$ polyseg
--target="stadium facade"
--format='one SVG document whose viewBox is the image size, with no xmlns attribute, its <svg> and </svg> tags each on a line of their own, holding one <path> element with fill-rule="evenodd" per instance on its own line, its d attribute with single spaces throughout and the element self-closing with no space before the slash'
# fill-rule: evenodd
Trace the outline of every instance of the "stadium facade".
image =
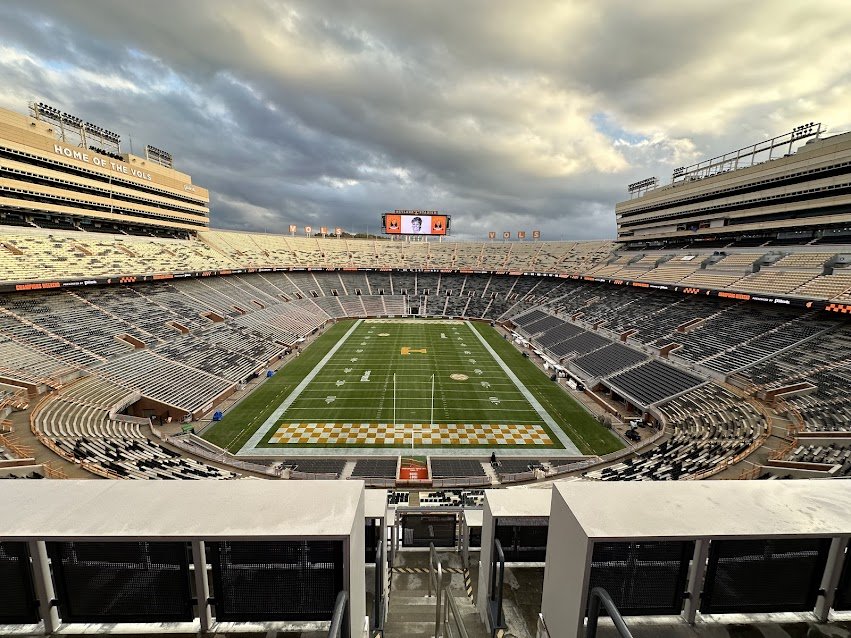
<svg viewBox="0 0 851 638">
<path fill-rule="evenodd" d="M 663 616 L 718 633 L 723 614 L 735 614 L 737 624 L 771 612 L 769 634 L 785 622 L 794 635 L 807 635 L 808 624 L 846 618 L 851 605 L 849 493 L 840 479 L 851 476 L 851 326 L 851 252 L 844 245 L 851 218 L 845 187 L 851 148 L 849 134 L 825 137 L 813 126 L 680 170 L 669 187 L 651 189 L 618 206 L 619 241 L 571 242 L 380 241 L 231 232 L 208 228 L 209 194 L 173 168 L 170 154 L 149 146 L 144 157 L 120 152 L 119 136 L 39 103 L 30 117 L 0 111 L 0 415 L 0 478 L 63 478 L 62 470 L 120 481 L 18 481 L 0 494 L 0 529 L 0 634 L 109 633 L 120 622 L 128 633 L 186 633 L 253 629 L 355 636 L 448 636 L 449 626 L 465 625 L 470 635 L 575 636 L 583 630 L 591 588 L 601 585 L 626 616 Z M 364 422 L 343 450 L 319 445 L 332 423 L 303 423 L 317 433 L 275 454 L 236 455 L 257 427 L 249 418 L 217 437 L 216 412 L 233 410 L 234 397 L 271 387 L 277 403 L 308 375 L 291 372 L 314 357 L 319 368 L 332 360 L 301 346 L 361 320 L 380 320 L 345 355 L 353 383 L 367 383 L 373 371 L 356 369 L 370 339 L 391 338 L 393 322 L 428 319 L 477 321 L 518 358 L 517 347 L 575 397 L 614 419 L 622 449 L 579 456 L 533 445 L 514 457 L 504 448 L 493 465 L 486 450 L 467 455 L 456 437 L 447 448 L 391 449 L 389 460 L 369 454 Z M 278 488 L 246 477 L 317 480 Z M 213 482 L 146 485 L 150 479 L 224 479 Z M 529 599 L 511 598 L 503 584 L 516 581 Z M 459 362 L 484 374 L 483 354 Z M 405 342 L 401 348 L 426 360 L 427 349 Z M 404 457 L 424 473 L 401 473 Z M 530 482 L 528 490 L 484 489 Z M 694 481 L 711 477 L 765 480 Z M 338 397 L 320 396 L 320 410 Z"/>
<path fill-rule="evenodd" d="M 641 195 L 616 204 L 617 239 L 632 247 L 657 248 L 829 244 L 851 241 L 851 133 L 820 136 L 820 125 L 812 124 L 773 139 L 676 170 L 669 185 L 645 189 Z"/>
<path fill-rule="evenodd" d="M 194 184 L 190 176 L 161 163 L 149 154 L 144 157 L 121 152 L 117 142 L 105 138 L 104 130 L 62 113 L 46 119 L 55 109 L 34 104 L 30 116 L 0 109 L 0 223 L 11 225 L 102 232 L 129 232 L 167 237 L 185 237 L 209 226 L 209 195 L 206 189 Z"/>
</svg>

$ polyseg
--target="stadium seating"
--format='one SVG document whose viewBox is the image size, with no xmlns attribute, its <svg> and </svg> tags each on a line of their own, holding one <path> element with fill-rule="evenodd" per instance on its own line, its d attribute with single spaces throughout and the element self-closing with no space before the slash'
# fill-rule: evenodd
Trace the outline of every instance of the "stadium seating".
<svg viewBox="0 0 851 638">
<path fill-rule="evenodd" d="M 804 446 L 802 445 L 795 448 L 787 458 L 786 460 L 801 463 L 815 463 L 829 465 L 838 465 L 840 466 L 837 472 L 832 475 L 835 477 L 847 477 L 851 476 L 851 448 L 823 445 L 810 445 Z"/>
<path fill-rule="evenodd" d="M 92 370 L 97 375 L 128 386 L 143 389 L 144 395 L 168 406 L 180 409 L 188 413 L 194 413 L 214 401 L 235 386 L 234 382 L 176 362 L 148 350 L 138 350 L 126 356 L 94 366 Z"/>
<path fill-rule="evenodd" d="M 542 318 L 532 323 L 525 325 L 524 328 L 527 334 L 534 336 L 546 333 L 554 328 L 564 325 L 565 322 L 561 319 L 550 315 L 544 315 Z"/>
<path fill-rule="evenodd" d="M 607 338 L 589 331 L 583 331 L 578 334 L 551 347 L 550 349 L 556 356 L 561 357 L 577 355 L 584 355 L 609 344 L 610 342 Z"/>
<path fill-rule="evenodd" d="M 710 250 L 625 252 L 610 242 L 464 243 L 305 238 L 216 231 L 202 232 L 200 242 L 17 229 L 5 232 L 0 242 L 0 282 L 32 280 L 33 271 L 43 279 L 142 273 L 173 273 L 268 267 L 302 268 L 291 272 L 240 273 L 222 277 L 181 278 L 130 285 L 0 294 L 0 377 L 38 387 L 59 388 L 85 374 L 185 412 L 200 413 L 330 319 L 408 314 L 416 307 L 422 315 L 510 320 L 543 351 L 639 405 L 679 406 L 682 397 L 697 396 L 710 372 L 718 377 L 741 376 L 761 394 L 800 382 L 810 388 L 787 397 L 784 405 L 798 414 L 808 430 L 847 430 L 851 421 L 851 406 L 843 395 L 851 376 L 844 324 L 818 312 L 625 286 L 609 286 L 583 280 L 497 274 L 509 270 L 586 274 L 684 286 L 723 288 L 851 302 L 851 276 L 833 263 L 838 253 L 774 249 L 715 255 Z M 123 434 L 127 424 L 109 426 L 71 409 L 77 421 L 61 421 L 63 445 L 94 452 L 89 439 Z M 435 477 L 484 476 L 483 469 L 443 466 L 447 459 L 437 459 Z M 313 267 L 393 269 L 389 272 L 311 271 Z M 726 448 L 711 436 L 702 441 L 725 458 Z M 458 269 L 454 273 L 416 272 L 428 268 Z M 670 363 L 650 356 L 663 349 Z M 684 441 L 689 431 L 684 425 L 679 433 Z M 498 273 L 456 272 L 479 269 Z M 707 399 L 723 404 L 714 394 Z"/>
<path fill-rule="evenodd" d="M 736 283 L 742 279 L 742 275 L 739 273 L 728 274 L 723 272 L 706 269 L 702 270 L 698 270 L 682 279 L 680 283 L 687 286 L 702 287 L 717 289 L 737 289 Z"/>
<path fill-rule="evenodd" d="M 455 489 L 442 489 L 444 490 L 422 491 L 419 495 L 419 502 L 421 506 L 430 507 L 465 507 L 478 508 L 482 507 L 484 499 L 484 490 L 478 489 L 463 490 Z M 387 500 L 393 504 L 409 503 L 409 494 L 405 492 L 389 492 Z"/>
<path fill-rule="evenodd" d="M 851 428 L 851 402 L 847 395 L 847 388 L 851 382 L 851 370 L 848 365 L 851 358 L 851 331 L 846 323 L 834 323 L 818 334 L 818 338 L 800 342 L 771 358 L 756 364 L 742 373 L 755 387 L 755 392 L 761 395 L 781 391 L 785 388 L 798 389 L 789 396 L 782 395 L 791 410 L 795 410 L 795 417 L 800 418 L 804 429 L 815 431 L 847 431 Z"/>
<path fill-rule="evenodd" d="M 43 479 L 45 478 L 43 465 L 34 465 L 30 466 L 11 468 L 6 468 L 0 469 L 0 480 L 5 479 Z"/>
<path fill-rule="evenodd" d="M 6 379 L 36 386 L 41 385 L 52 387 L 57 387 L 61 384 L 64 377 L 75 374 L 77 368 L 15 341 L 3 334 L 0 338 L 0 376 Z"/>
<path fill-rule="evenodd" d="M 396 477 L 397 467 L 398 462 L 396 458 L 375 458 L 371 459 L 358 459 L 352 472 L 352 478 L 388 478 L 392 479 Z"/>
<path fill-rule="evenodd" d="M 509 476 L 530 472 L 535 469 L 542 469 L 543 465 L 541 461 L 523 458 L 500 458 L 495 469 L 500 480 Z"/>
<path fill-rule="evenodd" d="M 133 350 L 129 343 L 115 339 L 116 336 L 132 330 L 131 326 L 106 313 L 71 294 L 45 295 L 38 293 L 24 293 L 22 294 L 0 296 L 0 305 L 16 318 L 31 325 L 36 325 L 67 342 L 75 344 L 101 358 L 115 356 Z"/>
<path fill-rule="evenodd" d="M 613 343 L 574 360 L 575 365 L 591 377 L 604 377 L 644 361 L 647 356 L 627 346 Z"/>
<path fill-rule="evenodd" d="M 532 309 L 513 318 L 515 324 L 524 328 L 548 316 L 546 313 L 538 309 Z"/>
<path fill-rule="evenodd" d="M 801 269 L 821 269 L 827 261 L 831 259 L 835 253 L 827 253 L 819 252 L 817 253 L 805 252 L 799 253 L 791 253 L 784 256 L 773 264 L 773 267 L 784 268 L 796 270 Z"/>
<path fill-rule="evenodd" d="M 749 450 L 764 432 L 763 417 L 750 404 L 723 388 L 714 384 L 708 384 L 685 393 L 659 407 L 671 431 L 671 437 L 648 452 L 599 470 L 594 470 L 584 474 L 588 478 L 598 480 L 675 480 L 707 475 L 727 467 L 730 461 Z"/>
<path fill-rule="evenodd" d="M 816 274 L 808 272 L 786 271 L 778 271 L 766 269 L 745 277 L 737 282 L 738 287 L 749 292 L 766 293 L 776 293 L 787 294 L 803 286 L 814 278 Z"/>
<path fill-rule="evenodd" d="M 282 350 L 332 318 L 407 314 L 407 304 L 420 303 L 428 314 L 497 319 L 508 316 L 556 359 L 580 357 L 604 348 L 599 361 L 618 351 L 606 335 L 587 330 L 564 317 L 576 314 L 580 323 L 598 325 L 618 334 L 629 330 L 629 340 L 657 347 L 674 344 L 673 359 L 728 374 L 758 362 L 827 330 L 831 322 L 790 310 L 770 310 L 730 301 L 687 298 L 617 286 L 602 293 L 596 284 L 485 275 L 431 274 L 421 279 L 438 294 L 406 299 L 401 295 L 346 295 L 340 273 L 293 272 L 256 274 L 145 284 L 129 287 L 80 289 L 74 292 L 33 292 L 1 297 L 0 334 L 11 361 L 23 362 L 17 373 L 21 380 L 55 386 L 63 379 L 89 368 L 144 390 L 158 401 L 193 412 L 249 377 Z M 361 273 L 347 279 L 368 289 L 380 290 L 383 281 L 418 288 L 420 279 L 414 274 Z M 190 381 L 179 393 L 168 389 L 169 381 L 185 374 Z M 528 304 L 537 291 L 553 294 L 540 297 L 549 313 Z M 127 335 L 142 344 L 135 347 L 119 336 Z M 22 353 L 22 343 L 34 347 L 31 353 Z M 594 356 L 582 360 L 594 370 Z M 157 389 L 151 377 L 161 376 Z M 608 375 L 620 370 L 599 369 Z M 689 322 L 688 331 L 678 328 Z"/>
<path fill-rule="evenodd" d="M 369 282 L 365 273 L 359 272 L 346 272 L 338 274 L 343 286 L 343 289 L 340 294 L 351 295 L 368 295 L 372 294 L 369 286 Z"/>
<path fill-rule="evenodd" d="M 431 473 L 433 478 L 485 477 L 486 474 L 481 462 L 469 459 L 455 458 L 431 458 L 430 462 L 431 466 Z"/>
<path fill-rule="evenodd" d="M 834 271 L 833 274 L 816 277 L 803 284 L 799 287 L 792 291 L 793 295 L 811 298 L 815 298 L 834 299 L 838 301 L 845 302 L 851 301 L 851 296 L 848 294 L 851 289 L 851 272 Z"/>
<path fill-rule="evenodd" d="M 34 229 L 15 228 L 4 232 L 0 241 L 0 281 L 31 281 L 35 272 L 38 279 L 76 279 L 102 276 L 216 270 L 236 267 L 235 263 L 210 246 L 199 241 L 156 239 L 124 235 L 88 234 L 77 232 L 52 232 Z"/>
<path fill-rule="evenodd" d="M 682 265 L 682 262 L 673 263 L 669 262 L 649 271 L 643 275 L 642 280 L 645 281 L 659 283 L 675 283 L 683 280 L 694 273 L 697 268 L 693 265 Z"/>
<path fill-rule="evenodd" d="M 283 460 L 279 462 L 280 466 L 291 469 L 298 472 L 308 474 L 325 474 L 339 477 L 343 470 L 346 464 L 346 459 L 314 458 L 303 458 Z"/>
<path fill-rule="evenodd" d="M 88 234 L 73 230 L 8 227 L 0 239 L 0 282 L 29 281 L 35 279 L 67 279 L 159 273 L 199 272 L 250 268 L 343 268 L 468 269 L 472 270 L 558 272 L 669 284 L 731 289 L 767 294 L 784 294 L 849 301 L 842 272 L 825 274 L 837 252 L 796 251 L 787 247 L 769 252 L 730 252 L 714 254 L 705 247 L 697 251 L 632 253 L 611 242 L 512 242 L 506 243 L 420 242 L 301 237 L 208 230 L 200 232 L 198 240 L 178 240 L 124 235 Z M 346 280 L 358 289 L 352 278 L 363 276 L 346 273 L 334 277 L 340 280 L 339 294 L 348 293 Z M 471 316 L 482 316 L 493 303 L 472 302 Z M 258 285 L 262 292 L 278 296 L 275 291 Z M 330 290 L 323 292 L 308 285 L 309 291 L 327 295 Z M 333 287 L 336 282 L 322 282 Z"/>
<path fill-rule="evenodd" d="M 118 406 L 135 400 L 131 389 L 91 375 L 63 389 L 39 406 L 33 417 L 33 429 L 54 451 L 94 473 L 114 478 L 135 479 L 225 479 L 238 477 L 235 473 L 215 468 L 185 457 L 147 439 L 142 432 L 141 419 L 123 420 L 119 417 L 112 418 L 109 413 Z"/>
<path fill-rule="evenodd" d="M 630 399 L 640 406 L 648 406 L 676 395 L 703 383 L 703 379 L 657 360 L 652 360 L 608 378 L 606 384 L 621 396 Z"/>
<path fill-rule="evenodd" d="M 764 253 L 733 253 L 723 257 L 722 259 L 711 265 L 712 269 L 721 268 L 725 269 L 730 268 L 746 269 L 750 268 L 759 260 L 763 257 Z"/>
<path fill-rule="evenodd" d="M 798 318 L 792 319 L 779 326 L 758 334 L 720 354 L 700 361 L 702 365 L 713 370 L 725 373 L 744 368 L 754 363 L 767 358 L 797 343 L 802 342 L 819 333 L 828 329 L 831 324 L 825 321 L 819 321 L 812 313 Z"/>
<path fill-rule="evenodd" d="M 168 343 L 159 346 L 151 351 L 172 361 L 237 383 L 245 381 L 258 367 L 258 361 L 238 352 L 228 350 L 216 344 L 202 338 L 191 335 L 183 335 Z"/>
</svg>

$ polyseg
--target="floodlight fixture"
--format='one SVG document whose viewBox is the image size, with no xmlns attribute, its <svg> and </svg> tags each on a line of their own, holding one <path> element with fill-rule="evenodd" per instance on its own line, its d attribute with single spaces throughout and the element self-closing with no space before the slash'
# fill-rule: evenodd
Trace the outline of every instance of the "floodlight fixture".
<svg viewBox="0 0 851 638">
<path fill-rule="evenodd" d="M 654 188 L 658 185 L 658 177 L 652 177 L 641 180 L 628 185 L 628 192 L 631 194 L 639 193 L 648 191 Z"/>
</svg>

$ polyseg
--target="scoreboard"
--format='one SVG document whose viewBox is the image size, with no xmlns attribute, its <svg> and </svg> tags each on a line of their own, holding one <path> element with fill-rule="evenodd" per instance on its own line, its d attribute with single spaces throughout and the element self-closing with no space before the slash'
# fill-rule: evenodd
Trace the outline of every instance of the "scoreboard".
<svg viewBox="0 0 851 638">
<path fill-rule="evenodd" d="M 440 214 L 436 211 L 402 210 L 396 210 L 391 213 L 387 213 L 382 216 L 382 224 L 385 234 L 440 236 L 448 234 L 451 219 L 449 215 Z"/>
</svg>

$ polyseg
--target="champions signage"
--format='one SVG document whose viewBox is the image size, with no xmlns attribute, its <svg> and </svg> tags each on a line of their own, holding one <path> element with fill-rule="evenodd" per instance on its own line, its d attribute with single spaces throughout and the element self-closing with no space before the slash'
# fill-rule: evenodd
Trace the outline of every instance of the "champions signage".
<svg viewBox="0 0 851 638">
<path fill-rule="evenodd" d="M 152 174 L 130 167 L 123 162 L 119 162 L 110 158 L 94 153 L 91 154 L 81 149 L 67 147 L 60 144 L 54 144 L 54 152 L 60 155 L 108 170 L 121 174 L 131 176 L 149 181 L 153 181 Z"/>
<path fill-rule="evenodd" d="M 767 297 L 753 295 L 746 293 L 664 285 L 555 272 L 515 272 L 462 269 L 416 269 L 401 269 L 405 272 L 478 273 L 493 273 L 504 275 L 550 277 L 615 285 L 669 290 L 675 293 L 710 296 L 745 301 L 752 301 L 801 307 L 851 315 L 851 304 L 832 303 L 822 300 L 810 300 L 799 298 Z M 352 268 L 288 266 L 253 269 L 219 270 L 180 272 L 151 275 L 145 274 L 82 280 L 48 281 L 34 281 L 11 284 L 0 283 L 0 293 L 99 285 L 122 284 L 184 278 L 236 275 L 251 272 L 336 271 L 390 272 L 394 269 L 386 267 L 376 268 Z"/>
</svg>

